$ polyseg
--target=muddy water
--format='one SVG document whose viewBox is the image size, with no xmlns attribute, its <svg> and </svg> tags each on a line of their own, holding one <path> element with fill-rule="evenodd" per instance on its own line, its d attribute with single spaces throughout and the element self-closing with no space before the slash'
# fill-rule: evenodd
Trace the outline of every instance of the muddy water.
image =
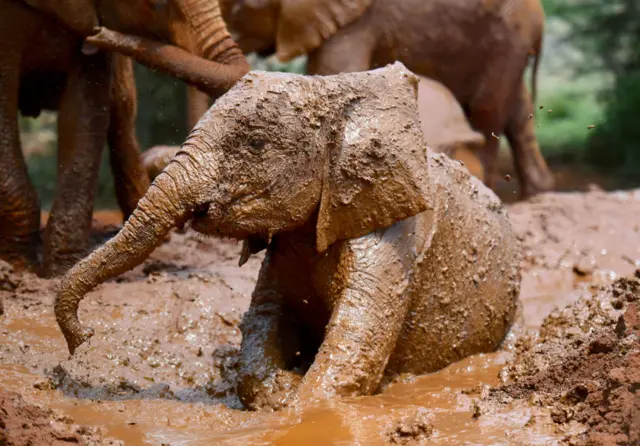
<svg viewBox="0 0 640 446">
<path fill-rule="evenodd" d="M 277 413 L 252 414 L 228 408 L 222 405 L 196 404 L 185 401 L 153 400 L 98 401 L 68 398 L 59 390 L 36 390 L 32 384 L 41 382 L 42 376 L 21 365 L 1 364 L 0 369 L 3 388 L 21 392 L 24 396 L 70 415 L 76 423 L 105 426 L 107 435 L 134 444 L 207 445 L 213 444 L 280 445 L 321 444 L 388 444 L 389 437 L 401 422 L 403 414 L 423 414 L 426 422 L 435 427 L 428 444 L 500 444 L 509 438 L 511 443 L 520 440 L 530 444 L 549 444 L 555 437 L 544 424 L 538 423 L 532 428 L 526 426 L 532 412 L 526 407 L 514 407 L 481 423 L 473 419 L 474 399 L 481 395 L 481 387 L 499 384 L 498 374 L 511 354 L 502 352 L 470 358 L 432 375 L 415 378 L 410 382 L 393 384 L 379 396 L 351 399 Z M 33 330 L 27 327 L 26 320 L 14 321 L 9 326 L 15 328 L 22 326 L 21 334 L 41 332 L 40 327 Z M 34 349 L 45 345 L 31 345 Z"/>
<path fill-rule="evenodd" d="M 499 373 L 512 354 L 513 335 L 502 352 L 471 357 L 430 376 L 405 377 L 376 396 L 343 400 L 276 413 L 252 413 L 241 410 L 233 389 L 233 363 L 240 339 L 237 326 L 255 282 L 260 256 L 253 258 L 242 268 L 236 267 L 240 247 L 233 243 L 198 238 L 191 234 L 174 234 L 170 242 L 159 248 L 145 264 L 116 281 L 104 284 L 87 297 L 81 307 L 81 321 L 96 328 L 96 336 L 70 360 L 51 311 L 55 283 L 28 275 L 10 274 L 8 285 L 0 286 L 0 297 L 5 301 L 5 314 L 0 317 L 0 386 L 71 416 L 76 423 L 105 426 L 108 435 L 130 444 L 211 445 L 387 444 L 392 441 L 409 444 L 555 444 L 561 437 L 542 414 L 523 403 L 475 420 L 475 402 L 488 387 L 499 383 Z M 553 195 L 509 208 L 526 253 L 521 296 L 525 329 L 534 330 L 551 310 L 594 292 L 594 286 L 631 273 L 640 257 L 640 231 L 629 226 L 628 215 L 640 215 L 639 194 Z"/>
</svg>

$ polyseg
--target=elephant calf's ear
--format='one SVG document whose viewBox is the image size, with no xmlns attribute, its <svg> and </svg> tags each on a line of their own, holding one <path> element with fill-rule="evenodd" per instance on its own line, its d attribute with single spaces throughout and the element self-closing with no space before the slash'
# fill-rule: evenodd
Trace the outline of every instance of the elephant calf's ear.
<svg viewBox="0 0 640 446">
<path fill-rule="evenodd" d="M 317 249 L 321 252 L 334 242 L 343 239 L 359 237 L 380 228 L 388 227 L 399 221 L 431 208 L 431 198 L 425 195 L 428 166 L 425 142 L 421 131 L 417 108 L 416 91 L 417 79 L 401 65 L 397 64 L 390 67 L 369 72 L 345 75 L 340 76 L 351 80 L 356 88 L 364 90 L 360 98 L 351 102 L 345 109 L 341 139 L 330 149 L 323 183 L 317 227 Z"/>
</svg>

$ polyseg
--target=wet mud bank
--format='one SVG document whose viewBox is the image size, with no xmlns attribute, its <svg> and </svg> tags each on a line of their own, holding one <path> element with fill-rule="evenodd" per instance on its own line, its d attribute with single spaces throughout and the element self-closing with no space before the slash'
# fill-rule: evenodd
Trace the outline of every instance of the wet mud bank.
<svg viewBox="0 0 640 446">
<path fill-rule="evenodd" d="M 526 401 L 541 411 L 529 420 L 534 423 L 540 418 L 548 417 L 557 431 L 565 434 L 563 440 L 570 444 L 609 445 L 640 445 L 640 269 L 634 278 L 617 280 L 614 284 L 603 288 L 598 294 L 590 298 L 582 298 L 564 309 L 555 311 L 546 318 L 539 332 L 518 340 L 515 358 L 501 373 L 508 384 L 489 390 L 489 394 L 478 405 L 477 417 L 490 416 L 495 409 L 519 401 Z"/>
<path fill-rule="evenodd" d="M 62 446 L 76 444 L 91 446 L 105 445 L 118 446 L 123 445 L 121 441 L 105 438 L 100 428 L 75 425 L 72 419 L 66 415 L 61 414 L 44 407 L 28 403 L 17 393 L 0 389 L 0 445 L 7 446 L 22 446 L 49 445 Z"/>
<path fill-rule="evenodd" d="M 510 335 L 500 352 L 468 358 L 429 376 L 402 376 L 376 396 L 350 399 L 272 413 L 243 411 L 234 388 L 236 359 L 240 341 L 239 324 L 256 281 L 262 256 L 254 256 L 241 268 L 237 267 L 241 245 L 233 241 L 204 238 L 191 232 L 175 233 L 143 265 L 95 289 L 82 303 L 79 316 L 84 324 L 94 327 L 97 334 L 70 359 L 52 312 L 55 282 L 13 271 L 7 264 L 0 264 L 0 299 L 5 306 L 0 318 L 0 387 L 3 392 L 19 392 L 22 405 L 37 404 L 73 420 L 78 425 L 100 427 L 102 435 L 130 444 L 184 445 L 245 444 L 325 444 L 555 444 L 592 441 L 596 444 L 633 444 L 636 423 L 624 414 L 637 413 L 637 332 L 633 309 L 638 307 L 636 270 L 640 267 L 640 228 L 631 216 L 640 215 L 640 191 L 612 193 L 549 194 L 509 206 L 510 217 L 524 247 L 521 326 Z M 113 231 L 114 216 L 96 215 L 95 241 L 100 242 Z M 107 439 L 98 436 L 95 444 L 109 444 Z M 587 380 L 588 366 L 598 373 Z M 624 420 L 611 425 L 609 418 Z"/>
</svg>

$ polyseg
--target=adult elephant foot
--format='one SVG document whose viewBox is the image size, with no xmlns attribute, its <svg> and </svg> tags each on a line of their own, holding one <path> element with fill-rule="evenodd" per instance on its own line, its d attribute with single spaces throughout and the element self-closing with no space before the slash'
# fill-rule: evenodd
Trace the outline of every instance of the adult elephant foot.
<svg viewBox="0 0 640 446">
<path fill-rule="evenodd" d="M 7 262 L 14 267 L 20 270 L 38 272 L 37 241 L 39 240 L 37 235 L 35 235 L 31 243 L 9 246 L 9 244 L 4 242 L 4 238 L 0 238 L 0 246 L 3 246 L 0 250 L 0 259 Z"/>
<path fill-rule="evenodd" d="M 52 278 L 64 275 L 68 271 L 72 268 L 74 264 L 89 253 L 86 251 L 79 251 L 75 253 L 69 253 L 65 256 L 50 256 L 44 263 L 41 271 L 42 277 L 48 278 Z"/>
<path fill-rule="evenodd" d="M 30 270 L 35 272 L 38 268 L 38 248 L 40 245 L 40 212 L 36 204 L 18 211 L 12 210 L 6 213 L 0 209 L 0 259 L 5 261 L 17 268 L 23 270 Z"/>
<path fill-rule="evenodd" d="M 539 194 L 555 190 L 555 178 L 550 170 L 547 167 L 545 170 L 534 172 L 536 173 L 528 173 L 523 176 L 521 196 L 522 199 L 527 199 Z"/>
</svg>

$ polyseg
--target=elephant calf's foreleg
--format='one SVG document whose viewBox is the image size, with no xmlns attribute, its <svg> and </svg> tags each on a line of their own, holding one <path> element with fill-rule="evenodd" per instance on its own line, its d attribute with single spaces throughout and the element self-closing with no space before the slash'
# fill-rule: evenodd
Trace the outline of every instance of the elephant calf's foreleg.
<svg viewBox="0 0 640 446">
<path fill-rule="evenodd" d="M 264 300 L 254 295 L 252 305 L 245 315 L 241 327 L 242 334 L 238 378 L 238 393 L 240 398 L 245 406 L 252 409 L 268 408 L 276 410 L 283 407 L 289 402 L 297 389 L 301 376 L 289 371 L 289 366 L 298 348 L 299 336 L 295 329 L 295 323 L 290 316 L 286 314 L 281 304 L 274 301 Z"/>
<path fill-rule="evenodd" d="M 300 402 L 371 394 L 377 389 L 402 328 L 408 310 L 409 300 L 406 290 L 415 252 L 413 245 L 414 219 L 410 218 L 387 229 L 383 235 L 378 232 L 345 243 L 346 250 L 339 265 L 337 277 L 347 278 L 333 309 L 323 342 L 313 364 L 304 377 L 297 397 Z"/>
</svg>

